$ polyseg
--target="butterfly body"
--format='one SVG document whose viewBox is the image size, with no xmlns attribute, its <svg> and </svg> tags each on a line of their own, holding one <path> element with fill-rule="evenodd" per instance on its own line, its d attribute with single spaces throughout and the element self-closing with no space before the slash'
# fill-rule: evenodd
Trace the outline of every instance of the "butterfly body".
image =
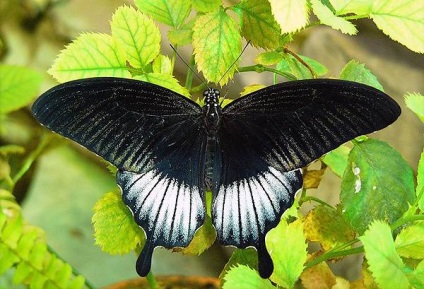
<svg viewBox="0 0 424 289">
<path fill-rule="evenodd" d="M 160 246 L 167 248 L 186 247 L 205 220 L 205 190 L 212 190 L 211 218 L 220 243 L 240 248 L 253 247 L 258 250 L 259 270 L 262 277 L 268 278 L 273 270 L 272 260 L 265 246 L 265 237 L 268 231 L 277 225 L 284 211 L 293 204 L 295 193 L 303 186 L 300 168 L 354 137 L 381 129 L 394 122 L 400 113 L 399 106 L 383 92 L 368 86 L 352 82 L 326 79 L 297 81 L 278 84 L 254 92 L 236 100 L 222 108 L 218 102 L 219 92 L 209 88 L 205 93 L 205 103 L 203 107 L 185 97 L 165 88 L 147 82 L 118 78 L 91 78 L 64 83 L 44 93 L 34 104 L 32 110 L 36 118 L 48 128 L 79 143 L 118 167 L 117 183 L 121 189 L 123 201 L 130 209 L 136 222 L 146 233 L 146 243 L 137 261 L 137 272 L 144 277 L 149 272 L 154 248 Z"/>
</svg>

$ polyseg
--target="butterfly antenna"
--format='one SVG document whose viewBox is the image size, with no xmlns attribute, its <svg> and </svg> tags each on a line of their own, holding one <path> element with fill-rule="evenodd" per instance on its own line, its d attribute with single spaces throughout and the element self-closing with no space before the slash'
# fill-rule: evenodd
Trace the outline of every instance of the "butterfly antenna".
<svg viewBox="0 0 424 289">
<path fill-rule="evenodd" d="M 206 82 L 197 74 L 194 70 L 181 56 L 177 51 L 175 47 L 171 44 L 170 45 L 170 46 L 174 52 L 175 52 L 178 57 L 188 68 L 208 89 L 210 88 Z"/>
<path fill-rule="evenodd" d="M 240 58 L 246 49 L 249 44 L 250 44 L 250 40 L 249 40 L 244 47 L 239 55 L 228 68 L 224 73 L 220 79 L 217 83 L 219 84 L 225 76 L 235 64 Z"/>
<path fill-rule="evenodd" d="M 249 39 L 239 55 L 228 68 L 224 73 L 218 82 L 218 85 L 224 77 L 235 64 L 240 58 L 246 49 L 249 44 L 250 44 L 250 40 Z M 222 104 L 226 97 L 228 93 L 228 86 L 225 95 L 223 96 L 220 104 L 222 105 Z"/>
</svg>

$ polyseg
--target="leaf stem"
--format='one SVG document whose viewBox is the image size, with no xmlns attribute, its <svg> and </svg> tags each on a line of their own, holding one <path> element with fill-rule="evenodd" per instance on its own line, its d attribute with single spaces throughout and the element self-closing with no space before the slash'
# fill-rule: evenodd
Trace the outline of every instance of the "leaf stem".
<svg viewBox="0 0 424 289">
<path fill-rule="evenodd" d="M 340 257 L 356 254 L 362 253 L 365 251 L 364 250 L 363 246 L 353 248 L 344 250 L 336 251 L 329 251 L 307 262 L 306 262 L 304 270 L 305 271 L 310 268 L 324 261 L 335 258 Z"/>
<path fill-rule="evenodd" d="M 38 144 L 37 148 L 30 153 L 26 158 L 22 166 L 12 179 L 13 185 L 12 183 L 12 187 L 13 190 L 14 185 L 20 180 L 31 167 L 31 166 L 35 160 L 40 154 L 45 147 L 49 142 L 51 138 L 50 134 L 44 133 L 42 137 L 40 142 Z"/>
<path fill-rule="evenodd" d="M 284 52 L 287 54 L 289 54 L 295 58 L 298 61 L 305 67 L 308 69 L 311 74 L 312 78 L 315 79 L 317 78 L 317 75 L 310 65 L 304 61 L 301 57 L 287 48 L 284 48 Z"/>
<path fill-rule="evenodd" d="M 403 225 L 407 223 L 419 220 L 424 220 L 424 215 L 412 215 L 408 216 L 402 217 L 396 221 L 390 226 L 393 231 L 397 229 Z"/>
<path fill-rule="evenodd" d="M 149 286 L 151 289 L 155 289 L 158 288 L 158 284 L 152 272 L 150 271 L 146 277 L 147 283 L 148 281 Z"/>
<path fill-rule="evenodd" d="M 304 203 L 304 202 L 313 201 L 317 202 L 317 203 L 321 204 L 330 208 L 334 208 L 334 207 L 322 200 L 313 196 L 304 196 L 300 199 L 299 203 L 300 205 Z"/>
<path fill-rule="evenodd" d="M 272 68 L 257 64 L 258 65 L 255 65 L 240 67 L 236 70 L 240 73 L 241 72 L 248 72 L 253 71 L 258 73 L 267 72 L 271 72 L 282 76 L 283 77 L 287 78 L 289 80 L 297 80 L 296 76 L 290 73 L 282 71 Z"/>
</svg>

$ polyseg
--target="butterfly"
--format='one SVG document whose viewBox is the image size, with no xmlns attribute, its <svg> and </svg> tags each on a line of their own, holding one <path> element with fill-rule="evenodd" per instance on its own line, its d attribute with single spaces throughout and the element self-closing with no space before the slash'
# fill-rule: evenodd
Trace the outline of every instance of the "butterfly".
<svg viewBox="0 0 424 289">
<path fill-rule="evenodd" d="M 240 248 L 255 247 L 258 253 L 258 266 L 261 277 L 267 278 L 273 273 L 273 263 L 265 244 L 266 233 L 278 224 L 283 213 L 293 204 L 295 194 L 302 186 L 302 168 L 345 142 L 358 136 L 379 130 L 393 123 L 401 113 L 397 103 L 384 93 L 372 87 L 354 82 L 330 79 L 290 81 L 263 88 L 237 99 L 222 108 L 219 102 L 219 91 L 209 87 L 204 93 L 204 106 L 200 105 L 188 98 L 161 86 L 132 79 L 100 77 L 70 81 L 52 88 L 40 96 L 32 106 L 32 112 L 39 122 L 51 130 L 77 142 L 117 167 L 116 181 L 121 189 L 123 201 L 133 213 L 135 221 L 145 232 L 146 242 L 137 260 L 136 269 L 140 276 L 149 274 L 154 247 L 162 246 L 166 248 L 187 247 L 196 231 L 205 222 L 205 191 L 212 190 L 211 218 L 220 243 Z"/>
</svg>

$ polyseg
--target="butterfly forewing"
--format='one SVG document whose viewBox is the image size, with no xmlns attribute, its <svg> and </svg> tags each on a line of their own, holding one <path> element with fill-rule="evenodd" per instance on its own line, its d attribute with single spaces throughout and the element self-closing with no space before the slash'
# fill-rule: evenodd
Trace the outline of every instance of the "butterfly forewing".
<svg viewBox="0 0 424 289">
<path fill-rule="evenodd" d="M 394 122 L 400 114 L 400 109 L 396 102 L 382 92 L 372 87 L 348 81 L 325 79 L 288 82 L 274 85 L 252 93 L 233 102 L 223 108 L 222 124 L 228 130 L 241 129 L 239 143 L 246 144 L 246 148 L 235 151 L 232 157 L 237 158 L 243 157 L 245 151 L 253 151 L 256 157 L 263 160 L 281 170 L 288 171 L 304 166 L 347 141 L 361 135 L 370 133 L 383 128 Z"/>
<path fill-rule="evenodd" d="M 167 150 L 168 145 L 167 140 L 170 132 L 176 131 L 177 127 L 184 127 L 186 122 L 196 121 L 201 114 L 201 107 L 192 101 L 168 89 L 148 83 L 129 79 L 115 78 L 91 78 L 68 82 L 57 86 L 45 93 L 34 103 L 32 110 L 37 119 L 48 128 L 83 145 L 121 169 L 134 172 L 140 172 L 144 169 L 148 169 L 151 164 L 152 160 L 163 158 L 163 151 Z"/>
</svg>

